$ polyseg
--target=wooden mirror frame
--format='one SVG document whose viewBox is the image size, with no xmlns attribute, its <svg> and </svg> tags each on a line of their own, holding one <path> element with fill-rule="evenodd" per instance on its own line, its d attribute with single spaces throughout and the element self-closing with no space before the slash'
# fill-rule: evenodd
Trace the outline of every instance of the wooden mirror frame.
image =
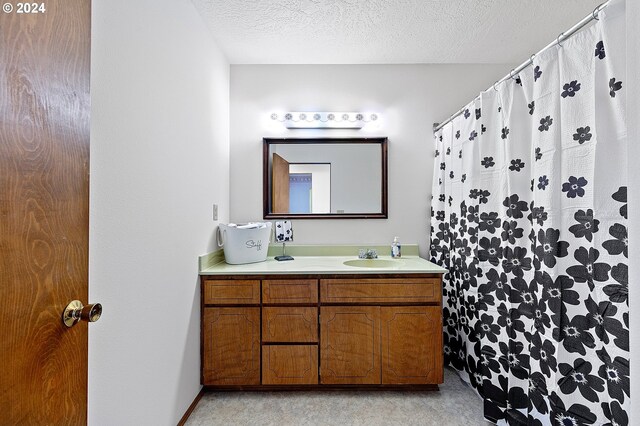
<svg viewBox="0 0 640 426">
<path fill-rule="evenodd" d="M 365 138 L 360 137 L 358 138 L 263 138 L 263 219 L 388 219 L 388 165 L 387 152 L 388 138 L 384 137 Z M 270 213 L 269 160 L 269 147 L 273 144 L 380 144 L 381 150 L 381 213 L 314 213 L 308 214 L 274 213 Z"/>
</svg>

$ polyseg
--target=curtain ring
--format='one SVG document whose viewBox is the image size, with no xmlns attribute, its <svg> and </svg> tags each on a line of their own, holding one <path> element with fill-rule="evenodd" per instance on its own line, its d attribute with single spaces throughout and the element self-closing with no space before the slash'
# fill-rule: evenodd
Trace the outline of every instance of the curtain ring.
<svg viewBox="0 0 640 426">
<path fill-rule="evenodd" d="M 512 76 L 514 69 L 512 69 L 509 74 L 509 78 L 512 79 L 513 79 L 513 74 Z"/>
<path fill-rule="evenodd" d="M 558 46 L 562 47 L 562 44 L 560 42 L 560 38 L 564 36 L 564 32 L 563 32 L 557 37 L 556 41 Z"/>
<path fill-rule="evenodd" d="M 537 54 L 532 54 L 530 57 L 530 63 L 533 64 L 534 59 L 536 55 Z"/>
<path fill-rule="evenodd" d="M 496 88 L 497 83 L 498 85 L 498 81 L 496 81 L 493 86 L 494 91 L 498 92 L 498 90 Z"/>
<path fill-rule="evenodd" d="M 592 13 L 592 18 L 595 20 L 599 20 L 598 15 L 600 11 L 600 8 L 605 4 L 603 3 L 602 3 L 595 8 Z"/>
</svg>

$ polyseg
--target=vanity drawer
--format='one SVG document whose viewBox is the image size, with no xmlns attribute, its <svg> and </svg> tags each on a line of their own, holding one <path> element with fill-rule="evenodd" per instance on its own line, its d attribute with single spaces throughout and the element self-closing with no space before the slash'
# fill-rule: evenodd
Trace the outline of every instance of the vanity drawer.
<svg viewBox="0 0 640 426">
<path fill-rule="evenodd" d="M 263 307 L 262 312 L 262 338 L 263 342 L 276 343 L 287 343 L 291 342 L 298 343 L 304 342 L 314 343 L 318 341 L 318 316 L 317 307 Z"/>
<path fill-rule="evenodd" d="M 268 304 L 296 304 L 317 303 L 318 299 L 318 280 L 312 279 L 293 279 L 291 280 L 263 280 L 262 285 L 262 289 L 263 303 Z"/>
<path fill-rule="evenodd" d="M 255 305 L 260 305 L 260 280 L 204 280 L 204 304 L 229 305 L 238 305 L 240 304 Z"/>
<path fill-rule="evenodd" d="M 307 384 L 318 384 L 318 347 L 314 345 L 264 345 L 262 352 L 262 385 Z"/>
<path fill-rule="evenodd" d="M 320 279 L 320 295 L 321 303 L 440 303 L 440 280 L 436 278 L 405 278 L 355 279 Z"/>
</svg>

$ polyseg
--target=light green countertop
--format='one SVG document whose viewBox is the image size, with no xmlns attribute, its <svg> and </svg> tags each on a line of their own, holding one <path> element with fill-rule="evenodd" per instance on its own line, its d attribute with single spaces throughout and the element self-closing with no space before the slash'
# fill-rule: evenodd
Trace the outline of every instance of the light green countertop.
<svg viewBox="0 0 640 426">
<path fill-rule="evenodd" d="M 396 274 L 401 273 L 424 274 L 437 274 L 446 272 L 446 270 L 418 256 L 417 245 L 402 245 L 403 255 L 400 259 L 393 259 L 386 254 L 389 250 L 388 246 L 287 246 L 285 253 L 294 257 L 293 261 L 276 261 L 273 256 L 282 254 L 282 245 L 273 245 L 269 247 L 267 261 L 248 264 L 234 265 L 225 263 L 222 250 L 199 257 L 199 274 L 204 275 L 258 275 L 315 274 Z M 376 248 L 379 254 L 378 258 L 391 262 L 389 266 L 381 267 L 361 267 L 344 265 L 345 261 L 358 259 L 358 248 Z"/>
</svg>

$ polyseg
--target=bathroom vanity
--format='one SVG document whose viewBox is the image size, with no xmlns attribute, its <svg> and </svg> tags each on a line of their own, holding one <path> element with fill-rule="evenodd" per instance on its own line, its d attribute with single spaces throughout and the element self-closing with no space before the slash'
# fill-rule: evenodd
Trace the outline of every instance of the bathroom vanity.
<svg viewBox="0 0 640 426">
<path fill-rule="evenodd" d="M 201 313 L 202 383 L 209 388 L 265 389 L 301 387 L 393 387 L 408 386 L 436 389 L 443 380 L 443 360 L 441 286 L 441 268 L 418 257 L 414 256 L 359 263 L 355 256 L 314 256 L 294 255 L 295 261 L 277 262 L 269 257 L 266 262 L 244 265 L 229 265 L 213 258 L 201 262 Z"/>
</svg>

